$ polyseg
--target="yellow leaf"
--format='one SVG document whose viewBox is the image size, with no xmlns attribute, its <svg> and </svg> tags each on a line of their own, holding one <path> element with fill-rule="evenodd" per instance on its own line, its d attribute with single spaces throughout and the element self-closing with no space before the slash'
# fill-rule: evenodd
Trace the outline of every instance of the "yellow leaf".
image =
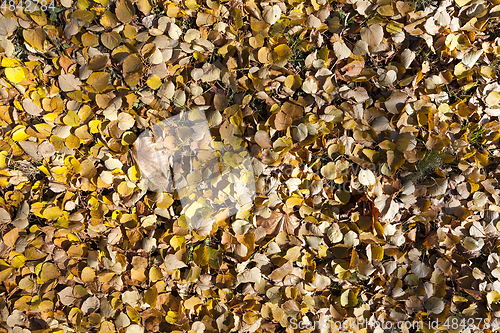
<svg viewBox="0 0 500 333">
<path fill-rule="evenodd" d="M 184 302 L 184 307 L 187 309 L 191 309 L 195 307 L 196 305 L 200 305 L 204 303 L 197 297 L 195 295 Z"/>
<path fill-rule="evenodd" d="M 161 209 L 167 209 L 173 204 L 174 200 L 170 194 L 168 193 L 163 193 L 163 199 L 162 201 L 157 203 L 157 207 Z"/>
<path fill-rule="evenodd" d="M 28 290 L 34 287 L 34 282 L 29 276 L 25 276 L 19 283 L 19 288 L 23 289 L 24 290 Z"/>
<path fill-rule="evenodd" d="M 141 78 L 141 73 L 129 73 L 131 74 L 127 74 L 124 78 L 125 78 L 125 82 L 131 87 L 133 87 L 140 83 L 139 82 Z"/>
<path fill-rule="evenodd" d="M 93 12 L 85 10 L 89 6 L 84 6 L 77 10 L 76 10 L 71 14 L 73 19 L 75 20 L 79 20 L 83 22 L 90 22 L 94 19 L 94 15 L 95 16 Z"/>
<path fill-rule="evenodd" d="M 170 244 L 174 249 L 176 251 L 180 250 L 184 245 L 186 240 L 183 236 L 173 236 L 170 240 Z"/>
<path fill-rule="evenodd" d="M 396 33 L 401 32 L 404 26 L 403 24 L 396 22 L 392 21 L 388 23 L 387 22 L 386 28 L 387 32 L 392 34 Z"/>
<path fill-rule="evenodd" d="M 175 324 L 177 321 L 177 317 L 178 317 L 176 313 L 172 311 L 168 311 L 166 316 L 165 319 L 169 324 Z"/>
<path fill-rule="evenodd" d="M 99 275 L 99 282 L 104 283 L 109 282 L 115 275 L 115 273 L 111 272 L 106 272 L 108 273 L 103 273 Z"/>
<path fill-rule="evenodd" d="M 289 59 L 292 53 L 292 52 L 289 46 L 285 44 L 281 44 L 274 48 L 273 55 L 273 59 L 278 61 L 282 61 L 287 60 Z"/>
<path fill-rule="evenodd" d="M 87 80 L 88 85 L 89 84 L 99 92 L 104 92 L 108 86 L 109 78 L 110 77 L 109 73 L 101 72 L 95 72 L 91 74 Z"/>
<path fill-rule="evenodd" d="M 159 76 L 155 74 L 153 74 L 146 82 L 149 87 L 154 90 L 158 89 L 162 84 L 162 82 Z"/>
<path fill-rule="evenodd" d="M 75 244 L 71 246 L 70 246 L 68 250 L 66 251 L 69 256 L 73 258 L 78 258 L 83 256 L 84 252 L 84 251 L 81 245 L 79 244 Z"/>
<path fill-rule="evenodd" d="M 114 31 L 107 33 L 103 33 L 101 36 L 101 42 L 104 46 L 110 50 L 112 50 L 119 46 L 122 41 L 122 39 L 119 33 L 118 33 Z"/>
<path fill-rule="evenodd" d="M 45 51 L 45 47 L 46 35 L 44 31 L 41 27 L 40 27 L 33 29 L 29 29 L 23 30 L 23 36 L 26 42 L 32 47 L 40 51 Z"/>
<path fill-rule="evenodd" d="M 377 8 L 377 12 L 382 16 L 393 16 L 394 14 L 394 9 L 392 5 L 393 4 L 389 4 Z"/>
<path fill-rule="evenodd" d="M 131 188 L 128 186 L 126 181 L 124 181 L 119 184 L 117 189 L 119 194 L 124 197 L 129 195 L 133 193 L 133 188 Z"/>
<path fill-rule="evenodd" d="M 28 74 L 28 70 L 26 68 L 22 67 L 15 67 L 11 68 L 6 68 L 5 71 L 5 75 L 7 79 L 16 84 L 22 81 L 27 78 Z"/>
<path fill-rule="evenodd" d="M 340 302 L 342 307 L 352 307 L 356 306 L 358 302 L 357 298 L 354 293 L 351 289 L 347 289 L 349 290 L 345 290 L 341 295 Z"/>
<path fill-rule="evenodd" d="M 202 245 L 197 246 L 193 253 L 193 257 L 194 261 L 197 265 L 201 267 L 205 267 L 208 266 L 209 255 L 206 247 L 205 243 L 200 244 Z"/>
<path fill-rule="evenodd" d="M 93 134 L 99 133 L 100 131 L 101 121 L 99 120 L 91 120 L 88 125 L 90 128 L 90 132 Z"/>
<path fill-rule="evenodd" d="M 73 111 L 69 111 L 67 115 L 62 118 L 64 119 L 62 119 L 65 125 L 75 127 L 79 126 L 80 122 L 80 120 L 77 114 Z"/>
<path fill-rule="evenodd" d="M 1 151 L 0 154 L 0 170 L 3 169 L 5 169 L 7 166 L 7 158 L 8 152 L 6 151 Z"/>
<path fill-rule="evenodd" d="M 123 66 L 122 66 L 124 74 L 137 73 L 141 73 L 143 69 L 142 61 L 138 54 L 132 54 L 125 58 L 123 62 Z"/>
<path fill-rule="evenodd" d="M 131 22 L 134 16 L 135 12 L 134 6 L 132 4 L 129 0 L 121 0 L 116 2 L 116 17 L 123 23 L 127 23 Z"/>
<path fill-rule="evenodd" d="M 288 75 L 286 78 L 284 83 L 286 87 L 296 90 L 302 86 L 302 80 L 300 76 L 296 74 L 294 75 Z"/>
<path fill-rule="evenodd" d="M 384 250 L 381 245 L 375 244 L 370 244 L 367 246 L 367 250 L 368 258 L 371 260 L 375 260 L 382 261 L 383 259 L 384 254 Z"/>
<path fill-rule="evenodd" d="M 152 266 L 149 272 L 149 279 L 153 282 L 155 282 L 163 278 L 163 276 L 160 269 L 156 266 Z"/>
<path fill-rule="evenodd" d="M 22 62 L 18 59 L 13 58 L 9 58 L 3 57 L 1 61 L 1 66 L 4 67 L 15 67 L 22 66 Z"/>
<path fill-rule="evenodd" d="M 127 314 L 131 321 L 135 322 L 139 322 L 141 319 L 141 317 L 137 310 L 136 310 L 130 306 L 128 306 L 126 307 L 127 311 Z"/>
<path fill-rule="evenodd" d="M 81 276 L 81 280 L 85 283 L 89 283 L 94 281 L 96 277 L 95 271 L 93 268 L 89 267 L 85 267 L 82 271 Z"/>
<path fill-rule="evenodd" d="M 129 177 L 132 181 L 136 181 L 140 179 L 140 174 L 139 170 L 136 165 L 134 165 L 128 169 L 127 173 Z"/>
<path fill-rule="evenodd" d="M 185 5 L 188 9 L 192 10 L 196 10 L 200 7 L 196 0 L 185 0 Z"/>
<path fill-rule="evenodd" d="M 7 268 L 0 271 L 0 282 L 2 282 L 4 281 L 12 275 L 12 273 L 16 271 L 14 268 Z"/>
<path fill-rule="evenodd" d="M 18 142 L 27 140 L 30 136 L 30 135 L 25 132 L 25 128 L 26 129 L 24 126 L 20 126 L 18 129 L 13 131 L 12 138 L 13 140 Z"/>
<path fill-rule="evenodd" d="M 144 268 L 138 269 L 132 268 L 131 271 L 131 278 L 138 281 L 143 282 L 147 280 L 147 278 L 145 274 L 145 270 Z"/>
<path fill-rule="evenodd" d="M 486 98 L 486 103 L 490 106 L 494 106 L 499 105 L 500 99 L 500 92 L 498 91 L 491 91 Z"/>
<path fill-rule="evenodd" d="M 243 317 L 244 322 L 248 324 L 249 325 L 253 325 L 257 320 L 259 316 L 255 313 L 251 311 L 247 312 L 246 312 Z"/>
<path fill-rule="evenodd" d="M 65 142 L 66 146 L 71 149 L 77 149 L 80 147 L 81 141 L 78 137 L 72 134 L 71 134 L 66 138 Z"/>
<path fill-rule="evenodd" d="M 252 30 L 256 32 L 260 32 L 264 30 L 269 27 L 269 23 L 268 25 L 265 21 L 256 19 L 253 17 L 251 17 L 250 20 L 250 25 Z"/>
<path fill-rule="evenodd" d="M 201 62 L 203 62 L 205 60 L 204 56 L 199 52 L 197 51 L 193 53 L 193 58 L 198 61 Z"/>
<path fill-rule="evenodd" d="M 139 10 L 146 15 L 150 15 L 149 14 L 152 8 L 151 3 L 150 4 L 149 0 L 138 0 L 136 4 Z"/>
<path fill-rule="evenodd" d="M 500 293 L 495 290 L 490 292 L 487 295 L 487 301 L 490 306 L 492 303 L 496 303 L 500 301 Z"/>
<path fill-rule="evenodd" d="M 454 71 L 454 75 L 459 79 L 465 78 L 466 77 L 474 71 L 471 69 L 467 69 L 464 64 L 460 62 L 456 65 L 455 66 Z"/>
<path fill-rule="evenodd" d="M 44 138 L 48 137 L 51 133 L 52 127 L 50 124 L 42 123 L 43 124 L 38 124 L 34 125 L 35 129 L 38 131 L 38 135 Z"/>
<path fill-rule="evenodd" d="M 62 216 L 63 212 L 58 206 L 53 206 L 48 208 L 47 208 L 42 212 L 43 217 L 49 220 L 54 220 Z"/>
<path fill-rule="evenodd" d="M 494 68 L 486 66 L 482 66 L 480 70 L 480 74 L 484 77 L 491 79 L 494 79 L 496 76 L 496 72 Z"/>
<path fill-rule="evenodd" d="M 157 300 L 158 294 L 158 292 L 154 286 L 149 289 L 148 289 L 144 295 L 144 301 L 152 307 L 154 308 L 155 305 Z"/>
<path fill-rule="evenodd" d="M 177 4 L 173 3 L 169 3 L 167 7 L 167 16 L 170 17 L 174 18 L 177 17 L 181 10 L 178 6 Z"/>
<path fill-rule="evenodd" d="M 41 269 L 39 273 L 39 277 L 42 282 L 44 283 L 57 278 L 61 275 L 58 269 L 55 264 L 48 262 L 45 263 L 42 263 Z"/>
<path fill-rule="evenodd" d="M 292 208 L 298 205 L 300 205 L 305 201 L 301 198 L 297 197 L 291 197 L 286 200 L 286 206 L 290 208 Z"/>
<path fill-rule="evenodd" d="M 12 266 L 16 268 L 20 268 L 24 266 L 26 259 L 27 258 L 23 255 L 18 253 L 17 256 L 16 254 L 12 260 Z M 17 252 L 13 252 L 10 254 L 15 253 Z"/>
</svg>

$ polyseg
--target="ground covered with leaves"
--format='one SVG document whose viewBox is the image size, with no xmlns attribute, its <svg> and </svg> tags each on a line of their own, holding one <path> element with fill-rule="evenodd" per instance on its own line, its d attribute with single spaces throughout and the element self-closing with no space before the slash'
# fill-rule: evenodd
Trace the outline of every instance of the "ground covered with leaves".
<svg viewBox="0 0 500 333">
<path fill-rule="evenodd" d="M 484 332 L 495 330 L 495 321 L 500 315 L 500 247 L 499 124 L 500 6 L 499 0 L 391 1 L 350 0 L 337 2 L 322 0 L 252 1 L 185 0 L 175 1 L 143 0 L 63 0 L 32 2 L 15 0 L 0 5 L 0 332 L 272 332 L 313 331 L 311 325 L 320 320 L 435 323 L 417 330 L 460 332 L 466 323 Z M 205 112 L 213 136 L 230 145 L 244 147 L 251 156 L 257 193 L 252 208 L 221 220 L 206 231 L 188 227 L 178 193 L 150 192 L 134 157 L 133 146 L 139 134 L 162 120 L 197 108 Z M 383 332 L 372 327 L 357 327 L 349 331 Z M 415 332 L 414 327 L 397 331 Z"/>
</svg>

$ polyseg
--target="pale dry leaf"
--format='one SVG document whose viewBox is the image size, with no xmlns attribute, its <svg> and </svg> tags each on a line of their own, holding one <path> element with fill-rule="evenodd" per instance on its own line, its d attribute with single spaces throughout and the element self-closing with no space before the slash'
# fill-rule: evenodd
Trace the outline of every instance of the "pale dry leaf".
<svg viewBox="0 0 500 333">
<path fill-rule="evenodd" d="M 303 82 L 302 89 L 303 91 L 309 94 L 316 94 L 318 91 L 318 83 L 316 79 L 314 77 L 310 76 Z"/>
<path fill-rule="evenodd" d="M 361 184 L 365 186 L 372 186 L 376 184 L 376 179 L 374 174 L 371 170 L 365 169 L 364 169 L 360 171 L 358 175 L 358 179 Z"/>
<path fill-rule="evenodd" d="M 24 110 L 29 114 L 33 116 L 39 116 L 42 114 L 43 110 L 40 106 L 36 105 L 31 99 L 24 99 L 22 103 Z"/>
<path fill-rule="evenodd" d="M 116 318 L 114 322 L 117 330 L 118 329 L 119 330 L 130 325 L 131 323 L 131 322 L 129 318 L 125 313 L 121 312 L 120 312 Z"/>
<path fill-rule="evenodd" d="M 119 113 L 117 119 L 119 123 L 118 122 L 118 127 L 122 130 L 126 131 L 133 127 L 135 123 L 135 120 L 133 116 L 128 113 L 124 112 L 120 112 L 122 113 Z"/>
<path fill-rule="evenodd" d="M 279 19 L 282 13 L 280 7 L 277 5 L 272 5 L 274 6 L 269 6 L 264 9 L 263 16 L 265 22 L 271 25 L 274 25 Z"/>
<path fill-rule="evenodd" d="M 73 294 L 73 287 L 67 287 L 65 288 L 59 292 L 57 294 L 62 304 L 68 306 L 73 305 L 76 299 L 76 298 Z"/>
<path fill-rule="evenodd" d="M 424 305 L 426 309 L 435 314 L 439 314 L 444 311 L 445 305 L 443 301 L 443 300 L 437 297 L 432 297 L 425 301 Z"/>
<path fill-rule="evenodd" d="M 337 56 L 338 61 L 348 58 L 351 54 L 351 50 L 347 46 L 345 43 L 341 42 L 335 42 L 333 46 L 333 48 L 336 58 Z"/>
<path fill-rule="evenodd" d="M 29 221 L 28 218 L 30 210 L 30 206 L 27 201 L 23 201 L 23 202 L 19 208 L 18 208 L 15 219 L 11 223 L 16 227 L 20 229 L 24 229 L 25 228 L 29 225 Z"/>
<path fill-rule="evenodd" d="M 385 103 L 385 105 L 388 111 L 393 114 L 398 114 L 402 111 L 409 96 L 404 92 L 402 92 L 397 90 L 393 92 L 389 98 Z"/>
<path fill-rule="evenodd" d="M 485 51 L 481 49 L 479 50 L 472 50 L 467 53 L 462 59 L 462 62 L 466 67 L 471 68 L 472 68 L 484 52 Z"/>
<path fill-rule="evenodd" d="M 322 23 L 320 19 L 315 16 L 311 14 L 311 15 L 308 16 L 305 23 L 306 27 L 310 28 L 317 29 L 321 26 Z"/>
<path fill-rule="evenodd" d="M 171 254 L 170 254 L 165 257 L 164 263 L 167 270 L 172 271 L 180 268 L 187 267 L 187 265 L 176 257 L 175 255 Z"/>
<path fill-rule="evenodd" d="M 23 326 L 26 318 L 24 313 L 23 312 L 16 309 L 14 309 L 10 315 L 6 318 L 6 324 L 10 327 Z"/>
<path fill-rule="evenodd" d="M 126 333 L 144 333 L 144 327 L 141 326 L 137 324 L 133 324 L 133 325 L 128 326 L 126 330 Z"/>
<path fill-rule="evenodd" d="M 344 244 L 348 247 L 355 247 L 360 244 L 359 243 L 358 235 L 353 231 L 351 230 L 345 234 L 344 237 Z"/>
<path fill-rule="evenodd" d="M 9 215 L 8 211 L 3 208 L 0 208 L 0 223 L 3 224 L 9 223 L 11 220 L 10 213 Z"/>
<path fill-rule="evenodd" d="M 76 77 L 72 74 L 62 74 L 58 76 L 59 87 L 60 87 L 62 91 L 66 92 L 78 90 L 82 84 L 82 82 Z"/>
<path fill-rule="evenodd" d="M 431 271 L 429 267 L 425 265 L 426 264 L 418 260 L 417 260 L 412 263 L 411 268 L 412 273 L 416 274 L 419 278 L 425 278 L 430 272 Z"/>
<path fill-rule="evenodd" d="M 84 314 L 89 314 L 95 312 L 99 309 L 100 305 L 100 299 L 95 296 L 91 296 L 86 299 L 81 306 L 81 310 L 82 310 Z"/>
<path fill-rule="evenodd" d="M 380 211 L 381 215 L 380 220 L 385 221 L 389 221 L 393 219 L 397 213 L 399 209 L 399 204 L 394 201 L 390 196 L 386 195 L 381 195 L 376 198 L 374 202 L 376 208 Z"/>
<path fill-rule="evenodd" d="M 3 40 L 10 36 L 11 34 L 15 32 L 18 26 L 18 24 L 17 20 L 11 17 L 7 18 L 6 17 L 2 15 L 0 18 L 0 40 Z"/>
<path fill-rule="evenodd" d="M 405 49 L 401 54 L 401 61 L 403 65 L 407 70 L 415 58 L 415 52 L 409 49 Z"/>
<path fill-rule="evenodd" d="M 290 234 L 294 234 L 295 229 L 299 226 L 300 220 L 294 215 L 289 215 L 281 213 L 276 211 L 272 211 L 270 217 L 265 218 L 258 216 L 256 221 L 256 225 L 264 228 L 267 234 L 273 236 L 277 235 L 281 231 L 285 231 Z"/>
<path fill-rule="evenodd" d="M 121 298 L 122 296 L 123 303 L 130 305 L 132 307 L 138 307 L 141 299 L 141 297 L 138 291 L 134 290 L 130 291 L 126 291 L 122 294 Z"/>
<path fill-rule="evenodd" d="M 182 30 L 174 23 L 170 23 L 168 31 L 168 35 L 174 40 L 179 40 L 179 39 L 182 34 Z"/>
<path fill-rule="evenodd" d="M 366 42 L 369 46 L 379 46 L 383 39 L 384 35 L 383 27 L 381 25 L 377 24 L 370 25 L 372 26 L 362 28 L 360 32 L 362 40 Z"/>
<path fill-rule="evenodd" d="M 53 156 L 55 154 L 56 150 L 53 144 L 48 141 L 43 141 L 38 147 L 37 153 L 44 158 L 48 158 Z"/>
</svg>

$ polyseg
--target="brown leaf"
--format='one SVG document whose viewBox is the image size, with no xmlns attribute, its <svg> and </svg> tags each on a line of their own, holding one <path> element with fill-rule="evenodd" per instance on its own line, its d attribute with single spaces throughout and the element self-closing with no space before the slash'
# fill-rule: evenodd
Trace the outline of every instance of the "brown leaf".
<svg viewBox="0 0 500 333">
<path fill-rule="evenodd" d="M 99 55 L 95 56 L 89 61 L 88 66 L 91 70 L 96 71 L 97 71 L 101 70 L 105 68 L 107 64 L 109 59 L 107 55 Z"/>
<path fill-rule="evenodd" d="M 270 217 L 265 218 L 258 216 L 256 221 L 256 225 L 262 227 L 266 230 L 266 234 L 272 236 L 276 236 L 279 232 L 284 231 L 290 234 L 294 234 L 296 228 L 299 226 L 300 222 L 298 218 L 294 215 L 289 215 L 276 211 L 272 211 Z"/>
<path fill-rule="evenodd" d="M 107 32 L 102 34 L 101 37 L 101 41 L 104 46 L 110 50 L 114 50 L 117 46 L 119 46 L 122 41 L 121 37 L 117 32 L 113 31 L 108 33 Z"/>
<path fill-rule="evenodd" d="M 133 5 L 132 4 L 129 0 L 119 0 L 116 4 L 116 16 L 121 22 L 126 24 L 131 22 L 135 14 L 135 10 Z"/>
<path fill-rule="evenodd" d="M 103 92 L 108 86 L 109 77 L 109 73 L 103 72 L 95 72 L 91 74 L 87 80 L 87 83 L 91 85 L 93 87 L 99 92 Z"/>
<path fill-rule="evenodd" d="M 275 281 L 281 281 L 286 275 L 290 274 L 293 270 L 293 266 L 292 262 L 288 261 L 280 267 L 274 270 L 269 276 L 269 278 Z"/>
<path fill-rule="evenodd" d="M 123 70 L 125 74 L 135 73 L 138 72 L 142 72 L 143 67 L 141 58 L 140 58 L 138 54 L 132 54 L 125 58 L 125 59 L 123 63 Z"/>
</svg>

